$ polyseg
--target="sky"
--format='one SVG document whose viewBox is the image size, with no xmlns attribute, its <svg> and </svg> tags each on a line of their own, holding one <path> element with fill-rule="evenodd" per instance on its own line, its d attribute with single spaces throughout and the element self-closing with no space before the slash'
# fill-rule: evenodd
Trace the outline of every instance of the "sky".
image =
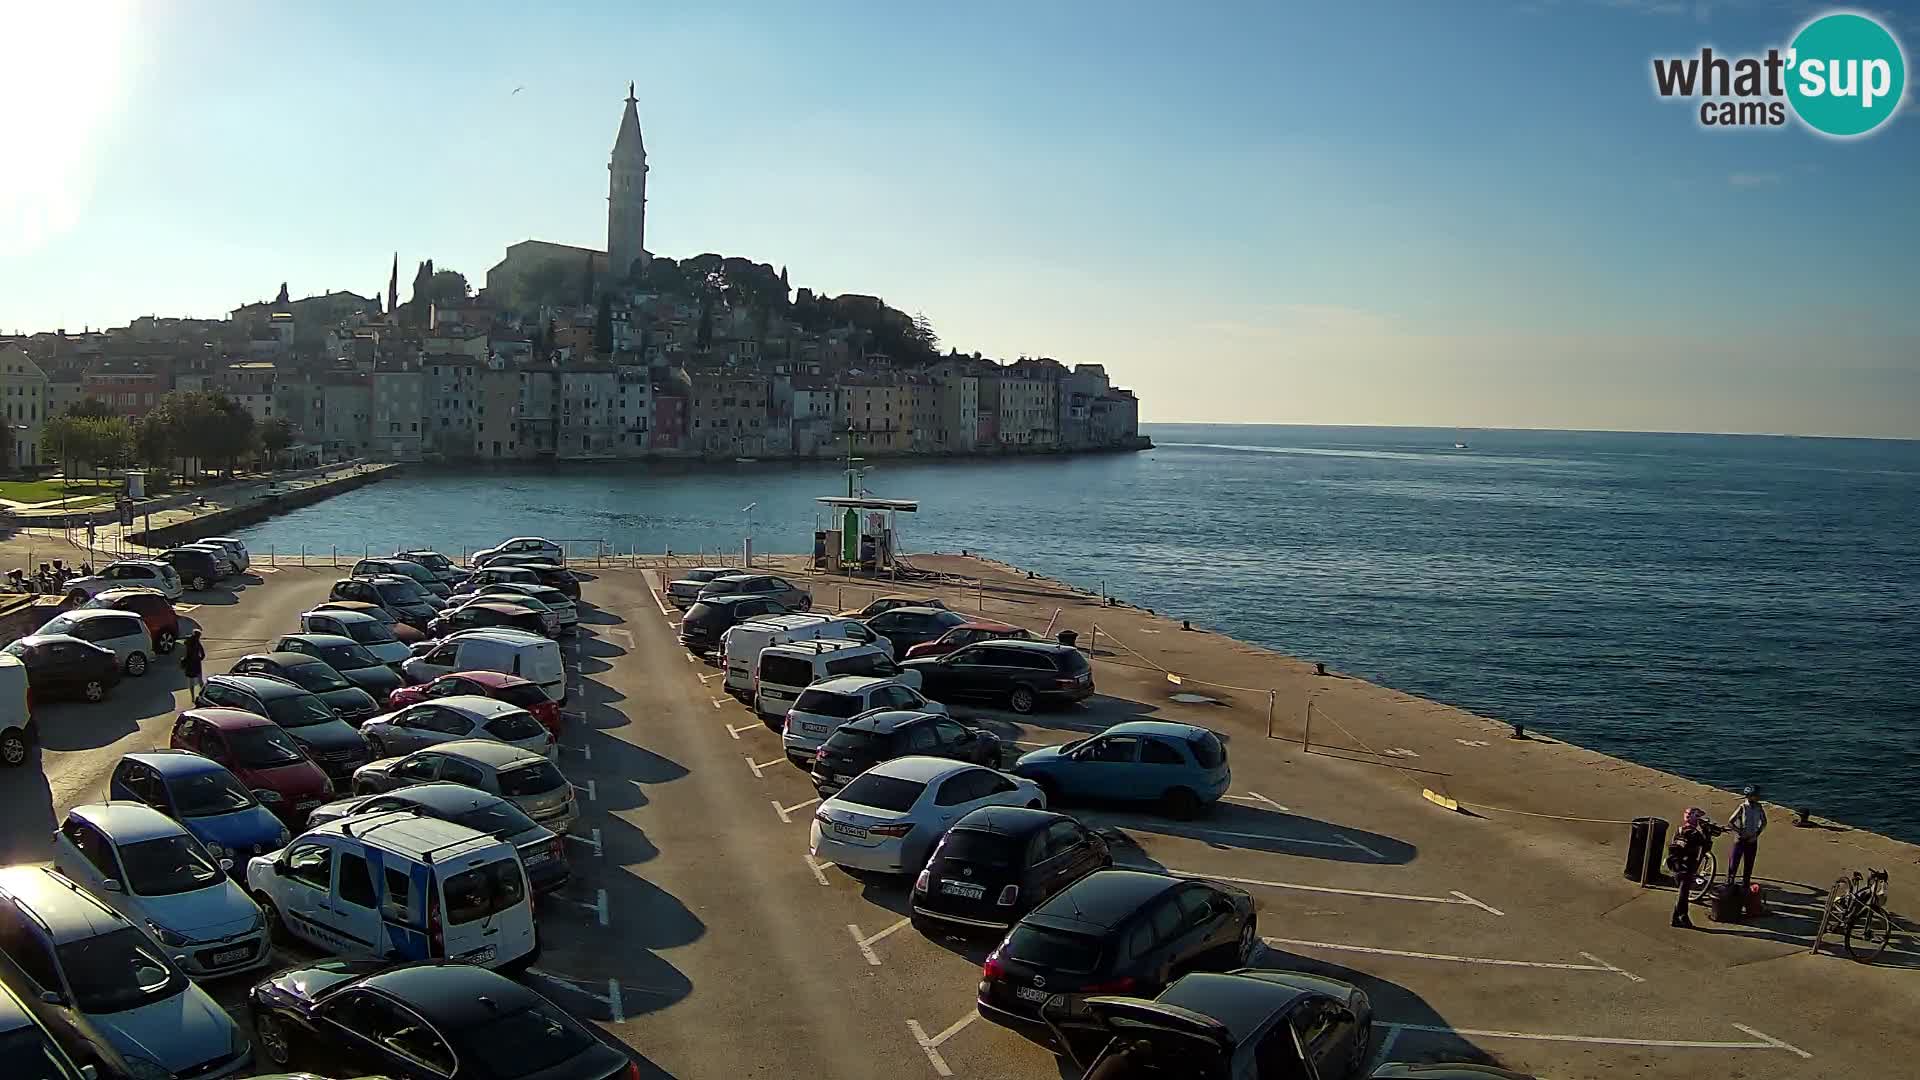
<svg viewBox="0 0 1920 1080">
<path fill-rule="evenodd" d="M 1782 47 L 1819 6 L 1786 1 L 1478 0 L 1326 3 L 979 2 L 960 5 L 745 2 L 727 5 L 416 3 L 5 3 L 0 13 L 0 250 L 0 333 L 123 324 L 138 314 L 218 315 L 288 284 L 293 295 L 383 289 L 396 250 L 405 287 L 419 259 L 463 271 L 477 287 L 508 244 L 529 238 L 604 247 L 607 162 L 629 80 L 635 81 L 650 159 L 648 249 L 677 258 L 712 251 L 788 267 L 794 286 L 872 294 L 929 317 L 946 345 L 1008 359 L 1024 354 L 1099 364 L 1142 396 L 1142 420 L 1763 432 L 1920 438 L 1919 106 L 1862 140 L 1829 140 L 1800 127 L 1716 133 L 1652 91 L 1651 58 Z M 1920 57 L 1920 9 L 1875 10 Z"/>
</svg>

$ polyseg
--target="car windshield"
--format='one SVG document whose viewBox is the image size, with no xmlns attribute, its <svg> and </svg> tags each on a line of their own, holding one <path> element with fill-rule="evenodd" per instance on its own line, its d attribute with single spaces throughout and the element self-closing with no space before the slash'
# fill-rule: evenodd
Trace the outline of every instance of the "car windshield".
<svg viewBox="0 0 1920 1080">
<path fill-rule="evenodd" d="M 306 758 L 294 740 L 276 727 L 252 727 L 227 732 L 226 736 L 234 762 L 245 768 L 264 769 L 284 766 L 300 762 Z"/>
<path fill-rule="evenodd" d="M 955 829 L 949 831 L 941 843 L 940 853 L 948 859 L 995 867 L 1013 867 L 1025 845 L 1026 839 L 972 829 Z"/>
<path fill-rule="evenodd" d="M 1063 651 L 1057 654 L 1057 667 L 1063 672 L 1076 675 L 1089 670 L 1090 666 L 1086 656 L 1076 651 Z"/>
<path fill-rule="evenodd" d="M 795 711 L 839 718 L 850 718 L 862 710 L 862 703 L 859 698 L 823 690 L 809 689 L 802 692 L 794 706 Z"/>
<path fill-rule="evenodd" d="M 857 778 L 837 795 L 832 801 L 851 803 L 883 810 L 904 812 L 913 806 L 926 786 L 923 782 L 866 773 Z"/>
<path fill-rule="evenodd" d="M 545 727 L 523 710 L 513 713 L 503 714 L 488 721 L 485 725 L 485 730 L 495 738 L 508 742 L 515 742 L 543 737 L 546 733 Z"/>
<path fill-rule="evenodd" d="M 410 579 L 399 579 L 399 580 L 375 583 L 374 587 L 384 603 L 401 604 L 414 603 L 422 594 L 421 587 Z"/>
<path fill-rule="evenodd" d="M 265 702 L 268 716 L 283 728 L 296 728 L 316 725 L 334 720 L 334 713 L 317 697 L 309 693 L 281 697 Z"/>
<path fill-rule="evenodd" d="M 506 1015 L 489 1017 L 483 1022 L 452 1033 L 463 1061 L 476 1065 L 484 1073 L 499 1080 L 531 1076 L 553 1068 L 585 1052 L 596 1043 L 594 1037 L 558 1009 L 545 1003 Z"/>
<path fill-rule="evenodd" d="M 130 926 L 100 936 L 72 941 L 57 946 L 58 959 L 73 994 L 74 1005 L 83 1013 L 99 1014 L 123 1011 L 175 996 L 186 988 L 187 980 L 163 958 L 142 931 Z"/>
<path fill-rule="evenodd" d="M 501 688 L 493 692 L 490 696 L 503 702 L 525 708 L 546 704 L 549 700 L 544 692 L 539 686 L 532 683 L 520 683 Z"/>
<path fill-rule="evenodd" d="M 454 823 L 485 833 L 503 836 L 513 836 L 537 827 L 537 823 L 510 803 L 499 799 L 474 808 L 449 819 Z"/>
<path fill-rule="evenodd" d="M 305 690 L 316 693 L 323 693 L 352 687 L 350 683 L 325 664 L 289 664 L 282 668 L 287 678 Z"/>
<path fill-rule="evenodd" d="M 58 1051 L 36 1025 L 28 1024 L 0 1034 L 0 1075 L 15 1080 L 77 1080 L 72 1072 L 61 1062 Z"/>
<path fill-rule="evenodd" d="M 742 591 L 751 582 L 720 580 L 716 579 L 708 583 L 702 591 L 709 595 L 723 595 Z"/>
<path fill-rule="evenodd" d="M 59 616 L 43 625 L 36 633 L 43 636 L 58 634 L 71 636 L 75 621 L 65 616 Z"/>
<path fill-rule="evenodd" d="M 182 834 L 122 845 L 118 850 L 126 878 L 125 885 L 131 894 L 146 896 L 167 896 L 203 889 L 223 879 L 223 873 L 193 837 Z"/>
<path fill-rule="evenodd" d="M 1023 922 L 1016 925 L 1003 947 L 1006 955 L 1037 967 L 1072 973 L 1086 973 L 1094 970 L 1100 958 L 1100 940 L 1090 936 L 1066 932 Z"/>
<path fill-rule="evenodd" d="M 888 737 L 871 731 L 857 730 L 842 727 L 829 738 L 826 745 L 828 749 L 845 753 L 869 756 L 875 756 L 884 752 L 888 742 Z"/>
<path fill-rule="evenodd" d="M 13 656 L 23 658 L 30 655 L 32 647 L 23 640 L 17 640 L 4 647 L 0 651 Z"/>
<path fill-rule="evenodd" d="M 341 622 L 342 628 L 346 631 L 346 635 L 356 642 L 363 645 L 392 643 L 398 641 L 385 624 L 378 621 L 363 622 L 358 620 Z"/>
<path fill-rule="evenodd" d="M 381 666 L 381 661 L 361 645 L 343 643 L 319 647 L 321 658 L 338 671 L 356 670 L 368 667 Z"/>
<path fill-rule="evenodd" d="M 222 771 L 200 773 L 175 780 L 169 786 L 169 793 L 177 816 L 184 818 L 215 816 L 245 810 L 256 804 L 249 791 L 231 774 Z"/>
<path fill-rule="evenodd" d="M 1220 767 L 1225 762 L 1226 752 L 1218 737 L 1209 731 L 1195 736 L 1188 740 L 1188 745 L 1198 763 L 1202 768 L 1213 769 Z"/>
<path fill-rule="evenodd" d="M 510 797 L 522 797 L 546 793 L 564 785 L 567 780 L 551 762 L 541 761 L 525 766 L 512 768 L 498 773 L 498 780 L 501 794 Z"/>
</svg>

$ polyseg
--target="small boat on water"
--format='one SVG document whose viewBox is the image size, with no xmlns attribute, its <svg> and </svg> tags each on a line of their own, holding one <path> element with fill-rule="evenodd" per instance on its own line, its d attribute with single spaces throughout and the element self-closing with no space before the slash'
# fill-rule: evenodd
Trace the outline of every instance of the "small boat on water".
<svg viewBox="0 0 1920 1080">
<path fill-rule="evenodd" d="M 1468 443 L 1456 441 L 1452 446 L 1456 449 L 1468 449 Z"/>
<path fill-rule="evenodd" d="M 736 463 L 757 463 L 757 458 L 749 457 L 737 457 L 734 459 Z"/>
</svg>

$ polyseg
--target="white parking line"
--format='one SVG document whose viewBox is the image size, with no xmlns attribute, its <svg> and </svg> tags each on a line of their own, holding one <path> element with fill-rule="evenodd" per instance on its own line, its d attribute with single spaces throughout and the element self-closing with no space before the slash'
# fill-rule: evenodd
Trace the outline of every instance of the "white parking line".
<svg viewBox="0 0 1920 1080">
<path fill-rule="evenodd" d="M 1450 897 L 1436 897 L 1349 889 L 1265 880 L 1238 878 L 1184 870 L 1169 870 L 1172 875 L 1214 880 L 1238 884 L 1317 893 L 1347 895 L 1368 898 L 1446 904 L 1457 904 L 1478 907 L 1496 916 L 1505 916 L 1503 912 L 1460 892 L 1454 892 Z"/>
<path fill-rule="evenodd" d="M 598 889 L 596 903 L 589 903 L 568 898 L 556 896 L 557 900 L 596 912 L 600 924 L 604 927 L 609 925 L 609 910 L 607 893 L 605 889 Z"/>
<path fill-rule="evenodd" d="M 1398 1025 L 1389 1025 L 1369 1065 L 1370 1070 L 1376 1070 L 1390 1059 L 1389 1055 L 1400 1034 L 1400 1029 Z"/>
<path fill-rule="evenodd" d="M 597 782 L 593 779 L 589 779 L 584 786 L 577 784 L 570 785 L 577 791 L 585 790 L 588 801 L 597 802 Z"/>
<path fill-rule="evenodd" d="M 566 838 L 580 843 L 590 845 L 596 857 L 602 857 L 604 853 L 600 829 L 595 828 L 590 830 L 589 836 L 585 837 L 569 833 L 565 834 Z"/>
<path fill-rule="evenodd" d="M 1785 1050 L 1805 1059 L 1810 1059 L 1812 1054 L 1743 1024 L 1733 1023 L 1733 1027 L 1760 1040 L 1751 1042 L 1695 1040 L 1661 1040 L 1615 1037 L 1536 1033 L 1454 1028 L 1441 1025 L 1395 1024 L 1382 1025 L 1391 1029 L 1482 1038 L 1500 1038 L 1520 1040 L 1663 1048 L 1732 1050 Z"/>
<path fill-rule="evenodd" d="M 1289 808 L 1260 793 L 1249 791 L 1248 795 L 1252 798 L 1261 802 L 1278 811 L 1286 813 L 1290 813 Z"/>
<path fill-rule="evenodd" d="M 723 706 L 723 699 L 719 699 L 710 699 L 712 705 L 715 710 L 720 710 Z"/>
<path fill-rule="evenodd" d="M 1379 853 L 1367 845 L 1363 844 L 1342 832 L 1335 830 L 1333 834 L 1351 847 L 1360 850 L 1377 859 L 1385 859 Z"/>
<path fill-rule="evenodd" d="M 828 886 L 829 882 L 825 875 L 824 870 L 831 863 L 818 863 L 808 854 L 803 853 L 803 859 L 820 886 Z"/>
<path fill-rule="evenodd" d="M 793 811 L 800 810 L 820 802 L 820 798 L 816 797 L 798 804 L 784 807 L 776 800 L 769 800 L 782 823 L 791 823 L 792 819 L 790 815 Z"/>
<path fill-rule="evenodd" d="M 592 761 L 592 751 L 589 745 L 575 746 L 560 744 L 560 748 L 564 750 L 574 750 L 583 754 L 585 760 Z M 576 719 L 581 718 L 576 715 Z"/>
<path fill-rule="evenodd" d="M 909 923 L 910 919 L 902 918 L 895 923 L 869 937 L 863 937 L 859 927 L 855 924 L 846 924 L 857 947 L 870 966 L 880 966 L 882 962 L 871 946 Z"/>
<path fill-rule="evenodd" d="M 705 674 L 697 674 L 697 678 L 704 683 L 711 679 L 722 676 L 724 672 L 713 672 Z"/>
<path fill-rule="evenodd" d="M 258 567 L 250 567 L 247 572 L 266 574 L 277 573 L 279 568 L 270 566 Z"/>
<path fill-rule="evenodd" d="M 917 1019 L 908 1019 L 906 1023 L 912 1036 L 925 1053 L 936 1073 L 942 1077 L 951 1077 L 953 1073 L 938 1051 L 938 1047 L 979 1017 L 977 1012 L 970 1012 L 937 1036 L 929 1038 Z"/>
<path fill-rule="evenodd" d="M 610 628 L 607 633 L 621 637 L 625 642 L 630 651 L 634 647 L 635 641 L 632 632 L 623 628 Z"/>
<path fill-rule="evenodd" d="M 1634 982 L 1643 982 L 1641 978 L 1612 965 L 1601 962 L 1585 953 L 1580 954 L 1598 962 L 1591 964 L 1528 961 L 1464 956 L 1275 937 L 1262 937 L 1267 944 L 1288 945 L 1326 950 L 1482 965 L 1575 971 L 1607 972 L 1621 975 Z"/>
<path fill-rule="evenodd" d="M 762 731 L 768 730 L 764 724 L 754 724 L 742 725 L 737 727 L 730 725 L 726 725 L 729 735 L 736 740 L 740 740 L 740 732 L 753 731 L 757 730 Z"/>
<path fill-rule="evenodd" d="M 619 1023 L 624 1022 L 623 996 L 618 979 L 607 979 L 609 993 L 604 997 L 587 989 L 585 982 L 534 967 L 528 967 L 525 972 L 561 985 L 600 1002 L 608 1007 L 610 1022 Z"/>
<path fill-rule="evenodd" d="M 651 572 L 643 575 L 643 580 L 647 585 L 649 594 L 654 600 L 663 618 L 671 618 L 658 593 L 654 590 Z"/>
<path fill-rule="evenodd" d="M 175 609 L 176 613 L 189 613 L 197 610 L 204 605 L 198 604 L 176 604 Z"/>
<path fill-rule="evenodd" d="M 756 778 L 765 778 L 762 769 L 784 763 L 787 758 L 772 759 L 763 763 L 757 763 L 749 756 L 742 755 L 748 766 Z"/>
</svg>

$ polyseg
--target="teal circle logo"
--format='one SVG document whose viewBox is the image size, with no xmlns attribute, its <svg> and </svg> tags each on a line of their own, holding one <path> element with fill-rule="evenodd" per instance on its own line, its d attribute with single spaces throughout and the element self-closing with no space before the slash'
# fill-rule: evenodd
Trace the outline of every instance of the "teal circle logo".
<svg viewBox="0 0 1920 1080">
<path fill-rule="evenodd" d="M 1796 114 L 1813 129 L 1835 137 L 1852 137 L 1870 132 L 1888 120 L 1900 106 L 1905 90 L 1905 60 L 1899 43 L 1878 21 L 1855 13 L 1838 13 L 1822 16 L 1801 29 L 1788 51 L 1788 97 Z"/>
</svg>

